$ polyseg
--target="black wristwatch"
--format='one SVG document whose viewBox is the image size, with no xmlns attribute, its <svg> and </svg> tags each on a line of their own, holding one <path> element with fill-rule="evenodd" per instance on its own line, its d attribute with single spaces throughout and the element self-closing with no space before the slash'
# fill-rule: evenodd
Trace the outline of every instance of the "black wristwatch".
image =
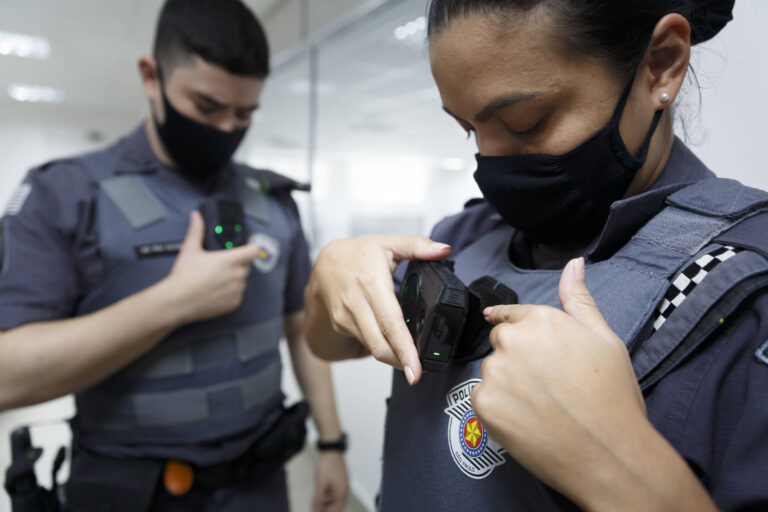
<svg viewBox="0 0 768 512">
<path fill-rule="evenodd" d="M 325 442 L 318 440 L 316 444 L 317 450 L 321 452 L 324 451 L 334 451 L 345 452 L 348 446 L 347 437 L 347 433 L 343 433 L 339 440 L 330 442 Z"/>
</svg>

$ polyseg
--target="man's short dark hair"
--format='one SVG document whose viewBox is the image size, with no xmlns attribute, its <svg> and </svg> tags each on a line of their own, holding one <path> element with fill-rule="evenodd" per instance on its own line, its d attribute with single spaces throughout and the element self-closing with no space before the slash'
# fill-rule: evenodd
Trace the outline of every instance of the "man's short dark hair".
<svg viewBox="0 0 768 512">
<path fill-rule="evenodd" d="M 251 10 L 239 0 L 167 0 L 162 9 L 157 25 L 153 53 L 163 72 L 168 77 L 174 68 L 195 55 L 234 74 L 265 78 L 269 72 L 269 48 L 263 28 Z"/>
</svg>

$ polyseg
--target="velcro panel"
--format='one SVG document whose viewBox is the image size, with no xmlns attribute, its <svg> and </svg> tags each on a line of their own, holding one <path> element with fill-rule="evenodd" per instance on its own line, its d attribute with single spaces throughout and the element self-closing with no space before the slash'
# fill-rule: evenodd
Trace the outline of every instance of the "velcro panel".
<svg viewBox="0 0 768 512">
<path fill-rule="evenodd" d="M 758 189 L 745 186 L 735 180 L 729 179 L 716 178 L 698 182 L 675 193 L 668 197 L 667 202 L 672 205 L 705 215 L 716 217 L 740 218 L 754 211 L 768 207 L 768 193 Z"/>
<path fill-rule="evenodd" d="M 237 355 L 240 362 L 247 362 L 277 349 L 282 333 L 282 318 L 278 317 L 270 320 L 239 329 L 236 333 L 236 337 Z"/>
<path fill-rule="evenodd" d="M 147 186 L 137 176 L 116 176 L 100 182 L 101 187 L 115 204 L 133 228 L 137 230 L 163 220 L 167 217 L 166 211 L 160 202 Z"/>
<path fill-rule="evenodd" d="M 143 394 L 133 397 L 134 412 L 137 423 L 141 426 L 165 426 L 192 423 L 205 420 L 210 417 L 207 395 L 205 389 L 188 389 L 176 391 L 159 393 Z"/>
<path fill-rule="evenodd" d="M 252 217 L 265 223 L 269 223 L 269 198 L 265 192 L 260 187 L 257 181 L 250 178 L 245 180 L 245 186 L 239 188 L 244 211 L 247 215 Z"/>
<path fill-rule="evenodd" d="M 250 377 L 243 379 L 240 384 L 243 402 L 243 406 L 246 411 L 267 402 L 275 396 L 280 391 L 281 377 L 281 361 L 277 353 L 274 361 L 254 375 Z"/>
</svg>

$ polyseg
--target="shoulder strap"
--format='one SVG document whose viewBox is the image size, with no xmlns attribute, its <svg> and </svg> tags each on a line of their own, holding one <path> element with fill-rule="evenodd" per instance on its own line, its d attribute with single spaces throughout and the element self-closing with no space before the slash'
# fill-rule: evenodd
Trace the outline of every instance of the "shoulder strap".
<svg viewBox="0 0 768 512">
<path fill-rule="evenodd" d="M 747 187 L 734 180 L 714 178 L 697 182 L 674 193 L 667 198 L 667 206 L 637 232 L 632 241 L 665 248 L 675 253 L 691 257 L 708 245 L 713 240 L 747 218 L 768 210 L 768 193 L 760 190 Z"/>
<path fill-rule="evenodd" d="M 759 253 L 768 258 L 768 225 L 768 212 L 764 212 L 752 216 L 727 231 L 716 238 L 715 241 L 724 245 L 730 245 L 745 248 Z"/>
<path fill-rule="evenodd" d="M 675 368 L 690 354 L 710 337 L 751 295 L 768 288 L 768 243 L 764 235 L 768 230 L 768 193 L 744 186 L 732 180 L 712 179 L 697 183 L 670 196 L 667 201 L 669 205 L 649 225 L 663 219 L 681 221 L 681 216 L 687 217 L 688 222 L 666 227 L 656 224 L 650 231 L 659 234 L 665 228 L 672 241 L 665 244 L 679 251 L 688 252 L 694 249 L 698 250 L 673 278 L 662 307 L 667 306 L 674 311 L 666 318 L 659 318 L 650 337 L 631 347 L 631 354 L 635 371 L 643 389 L 650 387 Z M 728 257 L 728 263 L 715 266 L 716 258 Z M 661 236 L 656 242 L 665 243 Z"/>
<path fill-rule="evenodd" d="M 133 157 L 131 153 L 121 154 L 115 151 L 105 150 L 88 154 L 81 158 L 80 162 L 93 180 L 115 204 L 132 228 L 138 230 L 165 219 L 167 215 L 165 208 L 157 197 L 137 175 L 115 175 L 115 168 L 122 159 Z"/>
<path fill-rule="evenodd" d="M 276 196 L 281 199 L 284 195 L 290 197 L 290 191 L 298 190 L 307 192 L 311 190 L 311 185 L 299 182 L 269 170 L 256 169 L 243 165 L 237 165 L 236 170 L 242 181 L 243 185 L 240 189 L 241 200 L 246 214 L 265 223 L 269 222 L 268 196 Z M 289 201 L 291 207 L 295 209 L 294 201 Z"/>
</svg>

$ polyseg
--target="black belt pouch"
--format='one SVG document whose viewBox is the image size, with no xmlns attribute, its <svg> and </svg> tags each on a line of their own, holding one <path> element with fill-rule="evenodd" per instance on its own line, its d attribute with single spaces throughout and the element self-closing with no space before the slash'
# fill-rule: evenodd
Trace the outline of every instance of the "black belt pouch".
<svg viewBox="0 0 768 512">
<path fill-rule="evenodd" d="M 65 488 L 67 512 L 94 512 L 98 511 L 121 512 L 147 512 L 160 479 L 162 465 L 159 461 L 125 458 L 127 459 L 99 456 L 80 449 L 73 458 L 69 480 Z"/>
</svg>

